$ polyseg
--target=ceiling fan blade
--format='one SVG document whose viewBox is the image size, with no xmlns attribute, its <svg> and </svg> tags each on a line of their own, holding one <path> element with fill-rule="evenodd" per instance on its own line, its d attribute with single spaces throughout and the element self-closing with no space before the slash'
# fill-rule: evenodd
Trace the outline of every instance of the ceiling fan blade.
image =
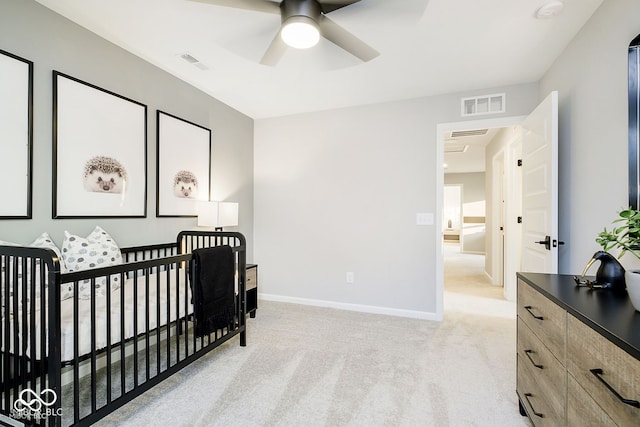
<svg viewBox="0 0 640 427">
<path fill-rule="evenodd" d="M 322 11 L 326 14 L 352 4 L 359 2 L 361 0 L 320 0 L 319 2 L 321 6 Z"/>
<path fill-rule="evenodd" d="M 280 14 L 280 3 L 267 0 L 188 0 L 190 1 L 209 4 L 219 6 L 240 9 L 263 12 L 269 13 Z"/>
<path fill-rule="evenodd" d="M 379 52 L 325 16 L 323 16 L 319 23 L 320 30 L 323 37 L 365 62 L 375 58 L 379 55 Z"/>
<path fill-rule="evenodd" d="M 284 54 L 287 49 L 287 45 L 285 43 L 282 39 L 279 30 L 267 49 L 260 62 L 261 64 L 271 66 L 275 66 L 280 60 Z"/>
</svg>

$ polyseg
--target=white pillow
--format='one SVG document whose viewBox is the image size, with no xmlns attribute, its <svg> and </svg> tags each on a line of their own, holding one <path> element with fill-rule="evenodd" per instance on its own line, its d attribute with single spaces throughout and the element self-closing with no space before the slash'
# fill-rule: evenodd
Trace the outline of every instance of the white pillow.
<svg viewBox="0 0 640 427">
<path fill-rule="evenodd" d="M 61 271 L 64 273 L 66 271 L 59 248 L 55 244 L 47 232 L 44 232 L 34 240 L 29 246 L 32 247 L 47 248 L 51 249 L 55 252 L 59 259 Z M 30 284 L 32 283 L 31 274 L 31 260 L 27 258 L 26 269 L 26 282 Z M 36 309 L 40 309 L 40 286 L 35 286 Z M 23 276 L 22 269 L 23 265 L 21 261 L 18 265 L 18 273 L 19 283 L 22 284 L 21 280 Z M 35 264 L 35 271 L 36 277 L 40 277 L 40 269 L 41 265 L 39 261 Z M 23 246 L 10 242 L 0 241 L 0 244 L 11 246 Z M 21 284 L 18 288 L 18 296 L 20 301 L 22 301 L 22 288 Z M 13 286 L 10 286 L 10 299 L 12 296 L 12 292 Z M 3 258 L 2 271 L 6 270 L 5 269 L 4 259 Z M 29 302 L 29 292 L 27 292 L 27 302 Z M 9 277 L 10 283 L 12 280 L 12 274 Z M 45 282 L 48 278 L 45 275 Z M 65 299 L 63 294 L 62 299 Z"/>
<path fill-rule="evenodd" d="M 122 257 L 119 247 L 109 234 L 97 225 L 96 228 L 85 238 L 65 232 L 65 237 L 62 246 L 62 257 L 66 267 L 69 272 L 98 268 L 122 264 Z M 84 280 L 79 282 L 78 297 L 81 299 L 91 299 L 91 280 Z M 95 288 L 96 296 L 106 296 L 105 286 L 107 282 L 106 277 L 101 276 L 95 279 Z M 120 286 L 120 274 L 113 274 L 110 280 L 110 291 L 118 290 Z M 64 283 L 65 286 L 74 284 Z"/>
<path fill-rule="evenodd" d="M 37 238 L 28 246 L 34 247 L 47 248 L 53 250 L 56 254 L 59 259 L 61 272 L 64 273 L 67 271 L 65 267 L 63 258 L 62 257 L 60 249 L 57 247 L 47 232 L 44 232 Z"/>
<path fill-rule="evenodd" d="M 13 273 L 9 273 L 9 289 L 10 307 L 13 307 Z M 4 276 L 6 267 L 5 261 L 5 257 L 2 257 L 2 262 L 0 266 L 0 274 Z M 13 242 L 9 242 L 0 240 L 0 245 L 7 246 L 23 246 Z M 18 273 L 19 277 L 22 277 L 22 268 L 20 264 L 18 266 Z M 0 303 L 0 307 L 4 308 L 5 299 L 4 294 L 1 302 Z M 19 298 L 21 304 L 22 298 L 20 295 Z M 6 263 L 10 263 L 7 259 Z M 19 287 L 19 293 L 21 290 Z"/>
</svg>

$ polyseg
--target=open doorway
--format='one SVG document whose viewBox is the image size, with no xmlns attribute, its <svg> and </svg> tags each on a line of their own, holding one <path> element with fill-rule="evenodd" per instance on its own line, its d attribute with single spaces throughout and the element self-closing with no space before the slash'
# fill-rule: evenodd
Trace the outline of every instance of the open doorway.
<svg viewBox="0 0 640 427">
<path fill-rule="evenodd" d="M 447 308 L 467 311 L 471 308 L 480 309 L 487 305 L 477 303 L 476 299 L 489 300 L 502 300 L 502 291 L 500 286 L 495 286 L 494 281 L 487 273 L 486 262 L 487 247 L 491 241 L 487 235 L 487 213 L 492 211 L 487 208 L 487 200 L 501 200 L 502 196 L 495 193 L 490 184 L 492 165 L 490 159 L 486 159 L 487 146 L 502 133 L 500 128 L 478 128 L 478 129 L 447 132 L 445 136 L 444 153 L 445 168 L 444 173 L 443 244 L 445 301 L 447 301 Z M 452 192 L 459 188 L 458 212 L 454 211 Z M 452 218 L 456 212 L 460 219 L 458 227 L 447 227 L 453 224 Z M 493 167 L 501 174 L 502 167 L 494 158 Z M 453 232 L 459 235 L 459 239 L 450 238 Z"/>
<path fill-rule="evenodd" d="M 462 185 L 464 191 L 460 232 L 462 245 L 445 238 L 447 221 L 445 209 L 441 212 L 443 225 L 442 254 L 441 266 L 437 266 L 437 273 L 442 274 L 443 285 L 438 296 L 448 309 L 456 309 L 460 305 L 465 305 L 465 311 L 486 312 L 491 311 L 494 315 L 501 311 L 507 317 L 513 317 L 514 305 L 507 300 L 504 286 L 506 249 L 501 231 L 508 208 L 504 202 L 509 196 L 508 180 L 510 168 L 505 165 L 512 161 L 513 153 L 507 149 L 523 117 L 508 118 L 443 124 L 438 126 L 438 141 L 442 164 L 442 196 L 450 185 Z M 454 159 L 457 154 L 470 153 L 472 158 L 482 163 L 474 169 L 459 169 Z M 472 147 L 474 142 L 461 135 L 483 133 L 487 136 L 479 143 L 480 147 Z M 470 191 L 469 183 L 476 185 L 475 191 Z M 484 304 L 489 300 L 495 300 L 498 304 Z M 489 144 L 499 139 L 487 150 Z M 450 141 L 457 135 L 457 141 Z"/>
</svg>

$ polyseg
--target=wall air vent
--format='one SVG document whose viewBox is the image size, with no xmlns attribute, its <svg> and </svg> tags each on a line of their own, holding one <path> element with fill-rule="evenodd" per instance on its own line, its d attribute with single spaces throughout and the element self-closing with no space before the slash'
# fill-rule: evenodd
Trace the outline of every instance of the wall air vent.
<svg viewBox="0 0 640 427">
<path fill-rule="evenodd" d="M 489 129 L 478 129 L 474 130 L 454 131 L 451 132 L 451 139 L 459 138 L 462 137 L 483 136 L 487 134 L 488 130 Z"/>
<path fill-rule="evenodd" d="M 192 65 L 204 71 L 209 69 L 209 67 L 205 64 L 200 61 L 189 53 L 185 52 L 186 53 L 179 54 L 180 58 Z"/>
<path fill-rule="evenodd" d="M 496 94 L 474 97 L 462 98 L 461 103 L 462 111 L 461 116 L 472 116 L 503 113 L 506 112 L 506 94 L 502 93 L 503 94 Z"/>
</svg>

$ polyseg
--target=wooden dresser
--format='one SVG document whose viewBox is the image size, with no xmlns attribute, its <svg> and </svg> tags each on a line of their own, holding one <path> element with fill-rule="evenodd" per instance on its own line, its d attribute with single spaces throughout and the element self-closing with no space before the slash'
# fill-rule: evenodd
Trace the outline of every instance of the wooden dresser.
<svg viewBox="0 0 640 427">
<path fill-rule="evenodd" d="M 518 273 L 517 318 L 517 389 L 521 415 L 528 415 L 535 426 L 640 426 L 640 312 L 635 311 L 625 293 L 619 294 L 608 291 L 576 287 L 572 276 L 529 273 Z"/>
</svg>

